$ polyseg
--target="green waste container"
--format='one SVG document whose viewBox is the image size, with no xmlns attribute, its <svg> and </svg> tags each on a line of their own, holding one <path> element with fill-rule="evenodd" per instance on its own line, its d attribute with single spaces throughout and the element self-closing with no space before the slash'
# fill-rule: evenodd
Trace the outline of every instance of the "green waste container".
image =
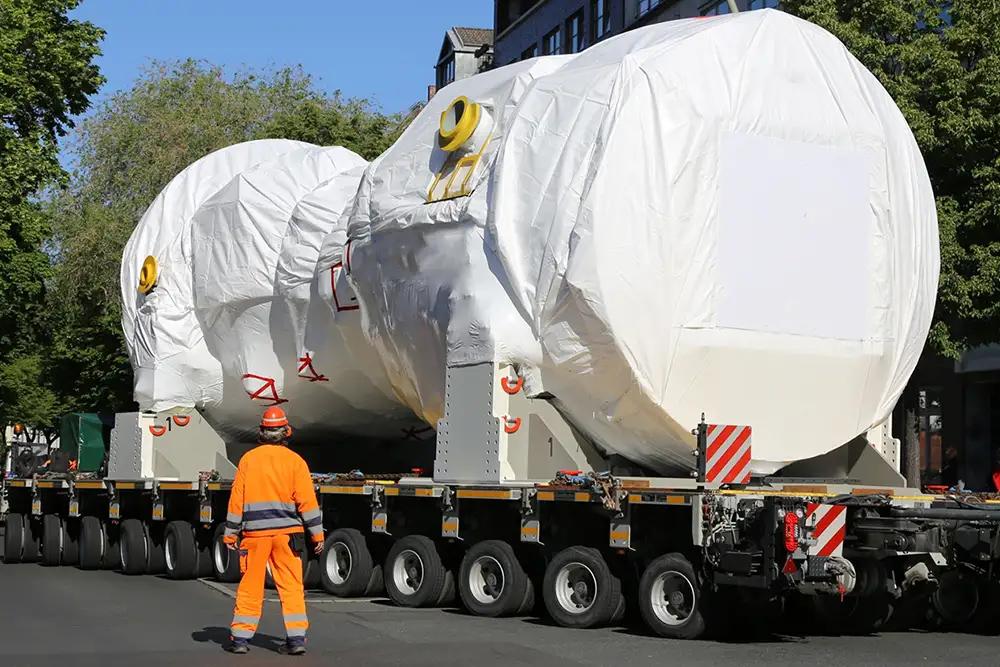
<svg viewBox="0 0 1000 667">
<path fill-rule="evenodd" d="M 82 472 L 95 472 L 99 471 L 110 441 L 109 437 L 110 432 L 99 415 L 91 413 L 73 413 L 62 417 L 60 428 L 60 450 L 69 455 L 71 460 L 76 460 L 78 470 Z"/>
</svg>

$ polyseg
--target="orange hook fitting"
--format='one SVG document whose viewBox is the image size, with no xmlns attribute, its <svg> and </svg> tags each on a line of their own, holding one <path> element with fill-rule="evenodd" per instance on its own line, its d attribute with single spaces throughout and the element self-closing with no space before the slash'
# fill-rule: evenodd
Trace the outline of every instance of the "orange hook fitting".
<svg viewBox="0 0 1000 667">
<path fill-rule="evenodd" d="M 149 429 L 152 434 L 157 437 L 162 436 L 166 432 L 167 428 L 166 426 L 149 425 Z"/>
<path fill-rule="evenodd" d="M 519 417 L 514 419 L 512 424 L 510 419 L 505 416 L 504 419 L 504 431 L 509 434 L 515 433 L 519 428 L 521 424 L 521 418 Z"/>
<path fill-rule="evenodd" d="M 173 420 L 175 424 L 181 427 L 186 426 L 190 421 L 190 415 L 174 415 Z"/>
<path fill-rule="evenodd" d="M 523 385 L 523 378 L 518 377 L 512 387 L 509 381 L 509 377 L 505 377 L 501 378 L 501 385 L 506 393 L 513 395 L 519 392 Z"/>
</svg>

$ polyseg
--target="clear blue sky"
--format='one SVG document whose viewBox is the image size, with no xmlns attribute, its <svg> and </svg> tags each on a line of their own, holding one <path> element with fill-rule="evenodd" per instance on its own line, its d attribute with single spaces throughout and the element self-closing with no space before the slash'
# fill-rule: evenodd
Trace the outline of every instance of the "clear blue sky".
<svg viewBox="0 0 1000 667">
<path fill-rule="evenodd" d="M 457 26 L 492 28 L 493 0 L 199 0 L 84 0 L 73 17 L 89 20 L 107 31 L 99 64 L 107 82 L 98 100 L 115 91 L 129 88 L 143 66 L 151 59 L 205 59 L 216 65 L 262 67 L 300 64 L 328 91 L 339 89 L 348 97 L 370 97 L 387 112 L 403 111 L 415 102 L 426 99 L 427 85 L 434 83 L 434 66 L 447 28 Z"/>
</svg>

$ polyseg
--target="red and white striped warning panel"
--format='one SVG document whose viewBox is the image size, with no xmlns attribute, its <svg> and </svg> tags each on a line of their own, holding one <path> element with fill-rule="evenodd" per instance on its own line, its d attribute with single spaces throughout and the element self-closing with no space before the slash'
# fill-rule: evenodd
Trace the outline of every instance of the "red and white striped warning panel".
<svg viewBox="0 0 1000 667">
<path fill-rule="evenodd" d="M 816 542 L 809 547 L 807 554 L 811 556 L 842 556 L 843 547 L 846 531 L 846 506 L 809 503 L 807 509 L 806 526 L 812 529 L 810 537 Z"/>
<path fill-rule="evenodd" d="M 750 426 L 740 425 L 726 425 L 712 424 L 707 426 L 706 470 L 705 481 L 709 483 L 732 484 L 745 484 L 750 482 L 751 442 L 752 430 Z"/>
</svg>

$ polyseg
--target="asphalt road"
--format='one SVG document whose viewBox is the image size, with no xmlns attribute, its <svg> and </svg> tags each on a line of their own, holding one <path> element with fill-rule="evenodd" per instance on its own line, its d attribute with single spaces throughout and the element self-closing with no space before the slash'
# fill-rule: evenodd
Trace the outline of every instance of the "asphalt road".
<svg viewBox="0 0 1000 667">
<path fill-rule="evenodd" d="M 538 666 L 553 667 L 626 665 L 632 667 L 649 665 L 801 667 L 805 665 L 895 666 L 972 665 L 998 664 L 1000 638 L 911 632 L 859 638 L 761 636 L 741 642 L 680 642 L 648 637 L 638 631 L 621 628 L 576 632 L 552 626 L 537 619 L 480 619 L 452 610 L 402 610 L 381 601 L 336 601 L 319 594 L 310 595 L 309 655 L 299 658 L 283 657 L 274 651 L 282 635 L 278 602 L 267 602 L 260 630 L 249 655 L 237 656 L 222 653 L 233 603 L 228 587 L 202 582 L 174 582 L 158 577 L 128 577 L 112 572 L 85 572 L 74 569 L 0 564 L 0 665 L 7 667 L 151 667 L 170 666 L 270 665 L 293 659 L 302 665 L 383 667 L 393 665 L 448 667 Z"/>
</svg>

